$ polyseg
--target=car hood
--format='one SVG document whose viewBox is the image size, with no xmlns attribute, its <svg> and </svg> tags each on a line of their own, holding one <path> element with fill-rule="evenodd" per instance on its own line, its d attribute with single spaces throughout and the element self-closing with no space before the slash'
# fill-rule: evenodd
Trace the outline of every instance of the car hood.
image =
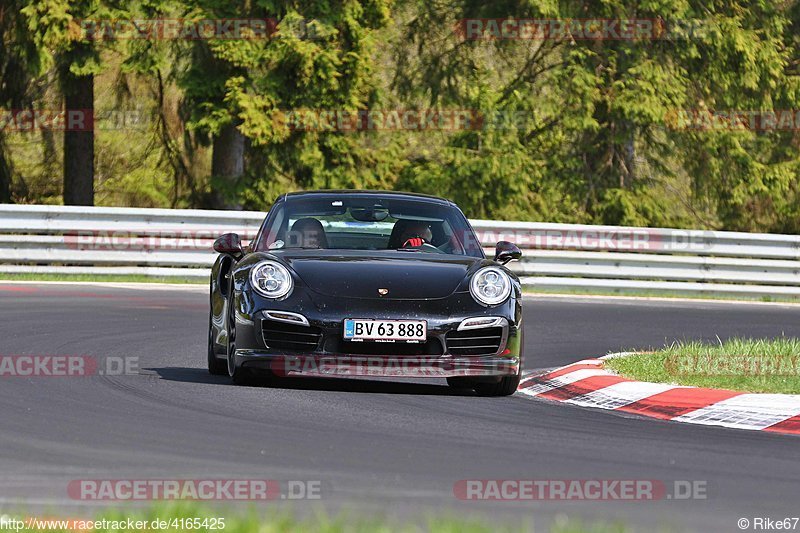
<svg viewBox="0 0 800 533">
<path fill-rule="evenodd" d="M 304 250 L 292 251 L 287 250 L 273 254 L 292 269 L 312 291 L 328 296 L 391 300 L 396 299 L 435 299 L 447 297 L 457 290 L 467 275 L 485 260 L 479 258 L 420 252 L 373 252 Z M 388 291 L 384 296 L 379 293 L 380 288 Z"/>
</svg>

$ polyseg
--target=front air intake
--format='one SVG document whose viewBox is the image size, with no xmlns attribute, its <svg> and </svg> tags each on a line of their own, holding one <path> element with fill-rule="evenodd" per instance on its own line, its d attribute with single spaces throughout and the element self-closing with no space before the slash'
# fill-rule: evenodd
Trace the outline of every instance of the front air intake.
<svg viewBox="0 0 800 533">
<path fill-rule="evenodd" d="M 306 351 L 310 352 L 316 350 L 322 337 L 322 333 L 320 329 L 316 327 L 270 320 L 261 320 L 263 340 L 267 348 L 292 351 Z"/>
<path fill-rule="evenodd" d="M 447 347 L 450 354 L 458 356 L 494 355 L 500 350 L 503 334 L 503 327 L 490 327 L 448 332 L 446 336 Z"/>
</svg>

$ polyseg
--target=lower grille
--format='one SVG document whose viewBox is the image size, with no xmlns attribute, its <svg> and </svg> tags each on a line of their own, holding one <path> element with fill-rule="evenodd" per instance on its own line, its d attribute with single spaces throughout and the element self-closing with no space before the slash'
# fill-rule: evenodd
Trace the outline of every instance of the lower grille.
<svg viewBox="0 0 800 533">
<path fill-rule="evenodd" d="M 499 351 L 502 340 L 503 332 L 503 328 L 499 327 L 493 327 L 489 328 L 481 328 L 459 331 L 449 331 L 446 336 L 446 341 L 449 353 L 459 356 L 494 355 Z"/>
<path fill-rule="evenodd" d="M 293 351 L 315 351 L 319 344 L 322 334 L 320 328 L 308 326 L 291 324 L 272 320 L 262 320 L 262 332 L 264 343 L 269 348 Z"/>
</svg>

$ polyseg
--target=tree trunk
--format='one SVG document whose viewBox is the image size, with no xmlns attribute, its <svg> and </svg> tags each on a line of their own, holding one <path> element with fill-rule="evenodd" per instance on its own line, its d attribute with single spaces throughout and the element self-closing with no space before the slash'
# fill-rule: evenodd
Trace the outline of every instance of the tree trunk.
<svg viewBox="0 0 800 533">
<path fill-rule="evenodd" d="M 94 204 L 94 118 L 93 75 L 75 76 L 70 73 L 65 73 L 62 86 L 64 95 L 66 112 L 65 120 L 63 177 L 64 181 L 63 199 L 65 205 L 83 205 L 90 206 Z"/>
<path fill-rule="evenodd" d="M 233 123 L 222 128 L 220 134 L 213 138 L 211 193 L 211 207 L 215 209 L 233 209 L 241 207 L 235 199 L 236 185 L 238 180 L 244 173 L 244 162 L 245 138 Z"/>
<path fill-rule="evenodd" d="M 635 139 L 635 132 L 631 126 L 629 139 L 625 142 L 624 149 L 624 168 L 621 174 L 621 179 L 620 188 L 630 188 L 633 184 L 636 177 L 636 162 Z"/>
<path fill-rule="evenodd" d="M 5 154 L 0 154 L 0 204 L 11 204 L 11 171 L 5 157 Z"/>
<path fill-rule="evenodd" d="M 6 158 L 6 148 L 1 136 L 0 138 L 0 203 L 11 203 L 11 184 L 12 174 L 11 167 L 8 160 Z"/>
</svg>

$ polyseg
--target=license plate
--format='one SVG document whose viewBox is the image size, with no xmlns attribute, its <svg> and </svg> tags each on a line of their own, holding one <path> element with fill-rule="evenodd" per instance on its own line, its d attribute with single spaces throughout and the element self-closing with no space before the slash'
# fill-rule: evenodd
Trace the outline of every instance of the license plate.
<svg viewBox="0 0 800 533">
<path fill-rule="evenodd" d="M 358 319 L 344 319 L 344 339 L 352 341 L 407 342 L 425 342 L 427 332 L 426 321 L 414 320 L 380 320 Z"/>
</svg>

